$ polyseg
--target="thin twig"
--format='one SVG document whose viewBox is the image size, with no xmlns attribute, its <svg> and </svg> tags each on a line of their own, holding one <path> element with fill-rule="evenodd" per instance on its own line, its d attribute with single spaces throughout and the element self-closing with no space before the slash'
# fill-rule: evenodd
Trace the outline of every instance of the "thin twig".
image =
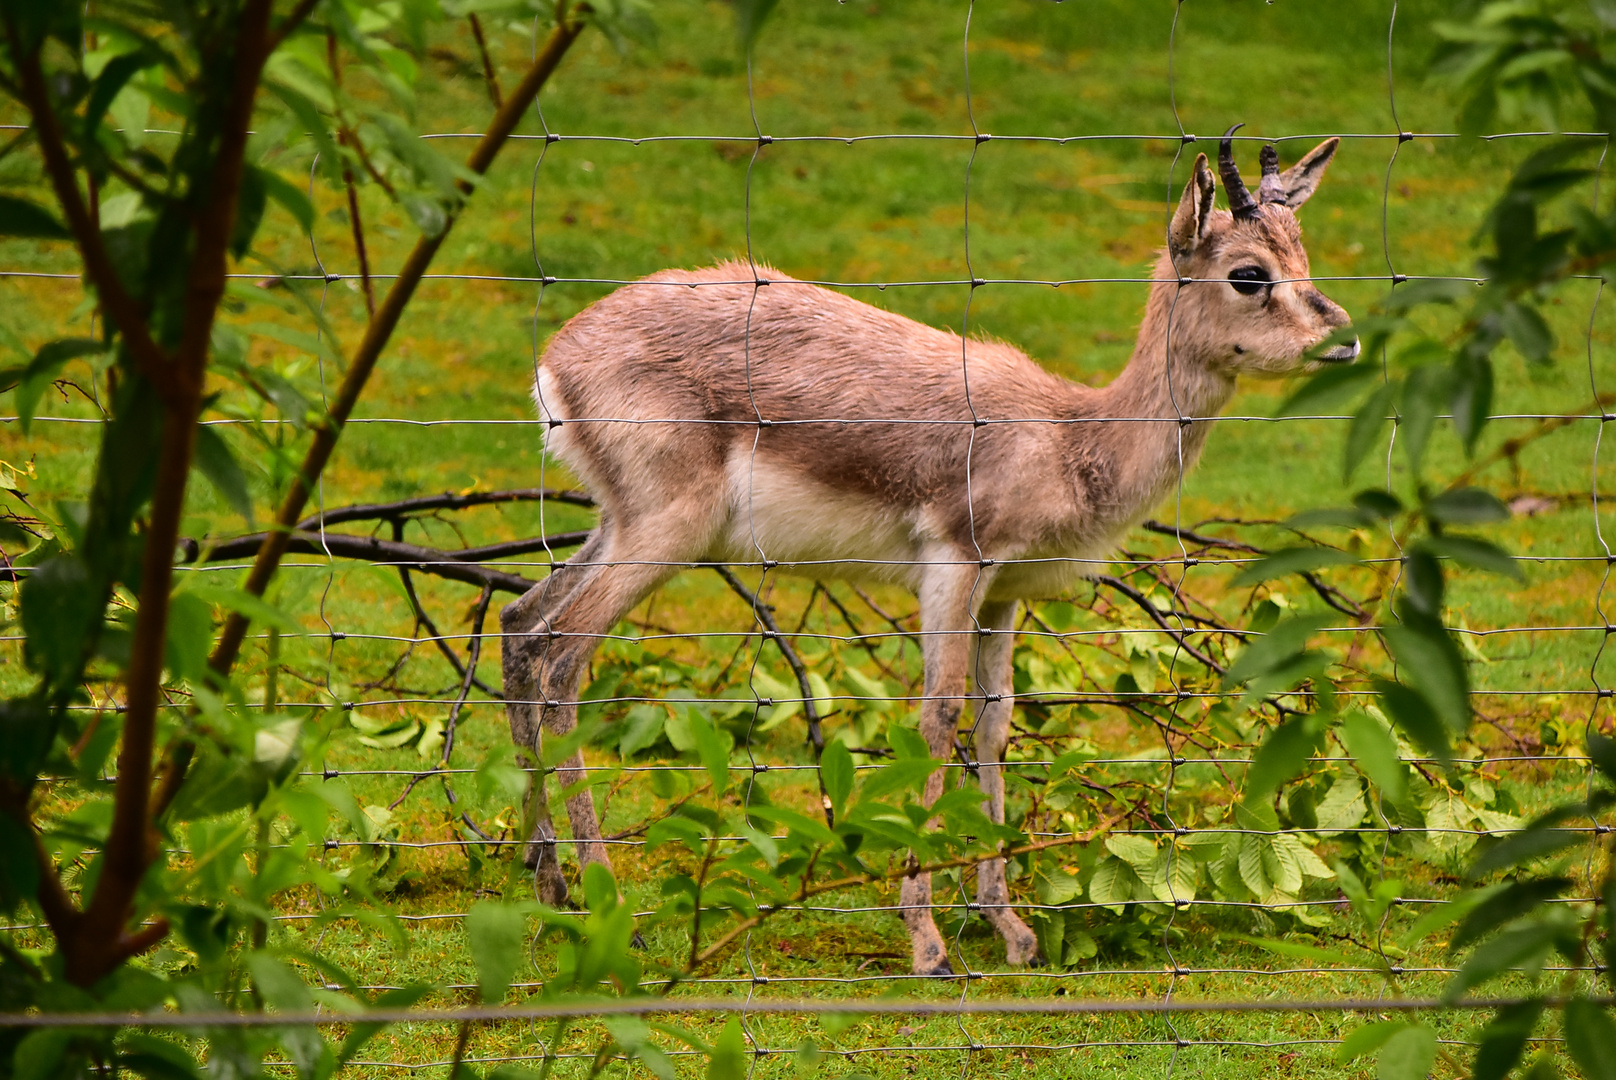
<svg viewBox="0 0 1616 1080">
<path fill-rule="evenodd" d="M 481 22 L 475 11 L 468 14 L 468 21 L 480 54 L 486 88 L 496 109 L 503 106 L 503 96 L 485 37 Z"/>
<path fill-rule="evenodd" d="M 1226 667 L 1213 659 L 1190 642 L 1182 631 L 1172 626 L 1160 610 L 1156 608 L 1144 594 L 1122 579 L 1108 575 L 1095 575 L 1092 580 L 1099 584 L 1103 584 L 1127 597 L 1143 610 L 1187 653 L 1205 666 L 1221 675 L 1227 671 Z"/>
<path fill-rule="evenodd" d="M 368 257 L 355 177 L 350 163 L 345 159 L 342 163 L 342 176 L 346 193 L 351 229 L 368 317 L 375 318 L 375 295 Z M 328 29 L 326 35 L 328 64 L 331 70 L 333 84 L 339 101 L 342 89 L 342 70 L 335 31 Z M 338 146 L 345 148 L 358 142 L 358 136 L 344 123 L 339 124 L 337 135 Z"/>
<path fill-rule="evenodd" d="M 1022 845 L 985 854 L 966 856 L 913 867 L 903 866 L 884 872 L 849 876 L 809 887 L 805 881 L 794 903 L 799 904 L 825 893 L 853 887 L 977 865 L 995 858 L 1008 858 L 1055 848 L 1088 843 L 1143 808 L 1151 795 L 1147 792 L 1136 802 L 1081 834 Z M 789 904 L 769 907 L 738 923 L 694 958 L 684 974 L 688 977 L 749 931 L 781 911 L 790 910 Z"/>
</svg>

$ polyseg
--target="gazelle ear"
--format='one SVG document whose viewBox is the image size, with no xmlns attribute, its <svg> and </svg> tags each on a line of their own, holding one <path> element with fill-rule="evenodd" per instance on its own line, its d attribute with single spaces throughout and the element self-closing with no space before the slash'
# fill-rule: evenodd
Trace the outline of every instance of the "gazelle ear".
<svg viewBox="0 0 1616 1080">
<path fill-rule="evenodd" d="M 1322 179 L 1339 145 L 1339 138 L 1331 137 L 1320 144 L 1289 169 L 1282 173 L 1279 178 L 1286 195 L 1286 205 L 1293 209 L 1299 208 L 1314 192 Z"/>
<path fill-rule="evenodd" d="M 1194 163 L 1191 177 L 1184 190 L 1169 227 L 1169 254 L 1176 259 L 1192 253 L 1199 238 L 1204 232 L 1213 204 L 1215 187 L 1205 154 L 1199 154 Z"/>
</svg>

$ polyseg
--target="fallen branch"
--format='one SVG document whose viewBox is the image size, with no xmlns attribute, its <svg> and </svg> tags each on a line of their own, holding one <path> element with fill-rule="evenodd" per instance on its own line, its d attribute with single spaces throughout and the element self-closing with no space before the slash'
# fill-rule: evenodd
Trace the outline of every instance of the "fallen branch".
<svg viewBox="0 0 1616 1080">
<path fill-rule="evenodd" d="M 329 526 L 363 520 L 398 520 L 438 510 L 458 510 L 488 505 L 515 502 L 552 501 L 587 508 L 595 507 L 594 499 L 583 491 L 545 488 L 526 488 L 483 492 L 446 493 L 410 498 L 389 503 L 359 504 L 328 509 L 302 519 L 295 527 L 305 531 L 318 529 L 323 524 Z"/>
<path fill-rule="evenodd" d="M 521 594 L 538 582 L 532 579 L 480 564 L 495 559 L 581 545 L 589 534 L 586 530 L 486 546 L 448 551 L 374 537 L 328 532 L 322 534 L 294 529 L 281 544 L 285 553 L 313 554 L 366 561 L 379 565 L 395 566 L 469 584 L 492 587 L 497 591 Z M 258 550 L 267 534 L 257 533 L 225 540 L 210 546 L 186 537 L 178 544 L 185 563 L 231 561 Z"/>
</svg>

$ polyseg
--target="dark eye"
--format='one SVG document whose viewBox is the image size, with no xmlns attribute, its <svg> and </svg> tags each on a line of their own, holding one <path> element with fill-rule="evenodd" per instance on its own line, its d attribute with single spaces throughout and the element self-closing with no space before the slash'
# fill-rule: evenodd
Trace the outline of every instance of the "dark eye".
<svg viewBox="0 0 1616 1080">
<path fill-rule="evenodd" d="M 1273 280 L 1263 267 L 1255 265 L 1248 265 L 1232 269 L 1228 275 L 1233 288 L 1244 295 L 1253 295 Z"/>
</svg>

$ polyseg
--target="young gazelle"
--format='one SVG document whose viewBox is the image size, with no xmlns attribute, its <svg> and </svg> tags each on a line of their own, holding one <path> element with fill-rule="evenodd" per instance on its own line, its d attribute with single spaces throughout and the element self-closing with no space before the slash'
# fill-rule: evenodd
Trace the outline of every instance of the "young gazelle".
<svg viewBox="0 0 1616 1080">
<path fill-rule="evenodd" d="M 925 669 L 920 729 L 935 759 L 948 760 L 965 703 L 973 704 L 979 780 L 992 818 L 1004 821 L 1002 761 L 1011 719 L 1013 629 L 1019 600 L 1051 594 L 1076 578 L 1167 495 L 1196 458 L 1239 373 L 1278 375 L 1303 368 L 1303 354 L 1349 322 L 1346 312 L 1314 288 L 1294 211 L 1312 195 L 1338 145 L 1330 138 L 1281 174 L 1273 147 L 1262 148 L 1262 180 L 1254 199 L 1242 182 L 1225 135 L 1218 159 L 1231 210 L 1213 210 L 1214 179 L 1202 154 L 1171 221 L 1133 356 L 1115 382 L 1098 389 L 1058 379 L 1009 344 L 962 338 L 745 262 L 655 275 L 598 301 L 567 323 L 550 342 L 534 388 L 550 451 L 571 467 L 599 501 L 600 525 L 577 554 L 502 612 L 504 683 L 514 740 L 536 759 L 541 727 L 556 737 L 574 728 L 580 676 L 603 634 L 681 567 L 700 562 L 758 562 L 800 575 L 901 582 L 919 598 Z M 979 866 L 978 899 L 1015 965 L 1037 960 L 1036 937 L 1009 905 L 1002 859 Z M 932 919 L 930 875 L 916 873 L 901 884 L 916 974 L 949 974 L 948 952 Z M 547 902 L 566 898 L 547 809 L 541 805 L 527 858 Z M 566 802 L 579 860 L 608 863 L 589 789 Z M 580 753 L 557 769 L 564 788 L 583 778 Z M 1359 351 L 1356 341 L 1323 352 L 1324 361 L 1352 361 Z M 926 785 L 928 804 L 943 791 L 941 770 Z"/>
</svg>

